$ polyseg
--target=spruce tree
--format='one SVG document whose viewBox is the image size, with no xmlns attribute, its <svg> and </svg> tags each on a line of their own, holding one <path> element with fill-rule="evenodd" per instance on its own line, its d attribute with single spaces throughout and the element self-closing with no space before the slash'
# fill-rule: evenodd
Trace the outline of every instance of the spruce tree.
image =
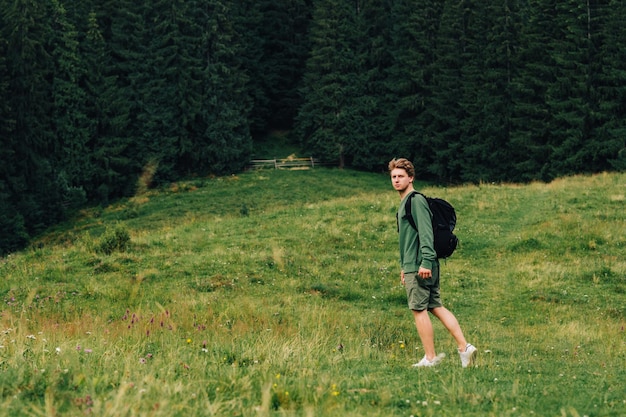
<svg viewBox="0 0 626 417">
<path fill-rule="evenodd" d="M 512 87 L 511 91 L 513 106 L 512 110 L 510 142 L 512 171 L 515 179 L 525 181 L 535 179 L 550 180 L 553 176 L 550 168 L 551 154 L 550 144 L 553 127 L 551 111 L 546 99 L 550 85 L 557 81 L 553 70 L 556 64 L 550 49 L 554 47 L 553 39 L 560 39 L 561 34 L 555 22 L 557 18 L 554 2 L 545 2 L 541 0 L 526 5 L 519 10 L 522 23 L 520 41 L 520 50 L 516 57 L 518 70 L 512 77 L 511 83 Z"/>
<path fill-rule="evenodd" d="M 314 156 L 342 167 L 351 164 L 356 149 L 363 145 L 356 136 L 364 117 L 357 102 L 363 96 L 367 75 L 363 69 L 364 61 L 362 43 L 366 40 L 359 36 L 357 20 L 360 12 L 358 1 L 340 0 L 319 0 L 314 3 L 313 19 L 311 29 L 311 55 L 307 63 L 303 87 L 304 101 L 297 118 L 298 135 L 305 147 L 311 151 Z"/>
<path fill-rule="evenodd" d="M 260 85 L 263 100 L 257 100 L 257 104 L 253 110 L 252 119 L 256 131 L 271 129 L 291 129 L 299 107 L 301 103 L 301 97 L 298 90 L 300 86 L 309 50 L 308 32 L 311 15 L 311 0 L 288 0 L 277 2 L 273 0 L 256 1 L 259 5 L 261 16 L 258 29 L 259 44 L 257 72 L 251 72 L 251 77 L 256 77 Z M 246 14 L 246 20 L 250 19 Z"/>
<path fill-rule="evenodd" d="M 391 60 L 391 65 L 387 70 L 387 78 L 386 83 L 388 92 L 386 117 L 392 125 L 389 144 L 395 156 L 405 156 L 413 161 L 416 168 L 416 174 L 420 177 L 427 177 L 431 175 L 436 143 L 433 132 L 440 128 L 436 121 L 440 116 L 435 102 L 434 90 L 437 83 L 441 82 L 439 71 L 435 64 L 440 32 L 439 28 L 444 2 L 433 0 L 422 0 L 418 2 L 407 0 L 399 0 L 392 3 L 390 14 L 391 35 L 389 40 Z"/>
<path fill-rule="evenodd" d="M 185 133 L 182 106 L 185 94 L 185 82 L 188 78 L 187 73 L 187 62 L 184 57 L 181 33 L 181 20 L 187 10 L 184 0 L 160 0 L 146 3 L 142 11 L 142 20 L 145 26 L 143 42 L 145 47 L 141 53 L 141 65 L 138 66 L 135 80 L 141 106 L 137 121 L 142 130 L 138 132 L 139 154 L 135 157 L 142 167 L 157 167 L 156 174 L 153 179 L 156 184 L 175 179 L 178 175 L 178 147 Z"/>
<path fill-rule="evenodd" d="M 15 136 L 15 115 L 11 110 L 11 93 L 9 89 L 10 81 L 9 71 L 6 60 L 8 44 L 5 31 L 0 30 L 0 121 L 0 136 L 1 140 L 0 145 L 0 256 L 22 247 L 27 243 L 29 236 L 24 223 L 24 217 L 18 213 L 16 205 L 19 195 L 14 192 L 13 183 L 20 174 L 18 170 L 20 162 L 15 159 L 16 149 Z M 8 24 L 4 21 L 5 15 L 0 13 L 0 29 Z M 8 5 L 6 1 L 0 1 L 3 11 Z"/>
<path fill-rule="evenodd" d="M 512 1 L 489 3 L 474 1 L 467 3 L 464 13 L 466 44 L 463 50 L 467 57 L 461 69 L 462 89 L 458 93 L 464 116 L 460 122 L 459 152 L 453 163 L 454 170 L 460 173 L 460 180 L 475 182 L 490 180 L 510 180 L 509 152 L 510 124 L 511 113 L 510 80 L 516 68 L 512 61 L 518 44 L 518 31 L 516 10 Z"/>
<path fill-rule="evenodd" d="M 49 2 L 32 2 L 20 0 L 6 5 L 1 11 L 2 15 L 1 37 L 5 40 L 6 74 L 8 96 L 3 108 L 7 111 L 8 133 L 4 153 L 12 158 L 11 167 L 4 181 L 4 192 L 8 197 L 11 206 L 23 221 L 9 213 L 8 220 L 15 219 L 16 224 L 23 224 L 29 235 L 35 234 L 63 217 L 62 195 L 57 181 L 57 173 L 54 156 L 59 147 L 53 126 L 53 95 L 50 81 L 54 76 L 55 63 L 53 58 L 46 50 L 47 40 L 54 37 Z"/>
<path fill-rule="evenodd" d="M 587 17 L 587 11 L 576 0 L 560 1 L 555 4 L 556 18 L 552 23 L 560 30 L 560 37 L 551 41 L 548 47 L 555 64 L 552 69 L 556 80 L 548 86 L 546 93 L 546 103 L 552 118 L 549 145 L 552 150 L 550 176 L 556 176 L 589 170 L 585 163 L 587 159 L 585 144 L 589 141 L 590 125 L 590 86 L 588 82 L 590 77 L 589 44 Z"/>
<path fill-rule="evenodd" d="M 107 113 L 107 117 L 99 128 L 102 133 L 95 136 L 93 144 L 94 160 L 98 162 L 100 182 L 97 193 L 103 202 L 123 196 L 129 196 L 135 193 L 137 176 L 139 176 L 146 153 L 143 147 L 143 138 L 145 110 L 146 103 L 144 99 L 146 74 L 144 70 L 146 63 L 147 38 L 146 23 L 144 19 L 145 5 L 143 1 L 119 0 L 108 0 L 96 6 L 97 28 L 93 28 L 93 52 L 96 56 L 102 51 L 97 39 L 98 33 L 102 33 L 105 44 L 106 52 L 103 56 L 107 63 L 101 75 L 107 82 L 102 86 L 104 95 L 101 110 Z"/>
<path fill-rule="evenodd" d="M 194 59 L 190 63 L 200 82 L 198 88 L 199 95 L 196 99 L 197 111 L 187 129 L 181 160 L 194 168 L 194 172 L 201 174 L 206 173 L 221 174 L 237 172 L 247 164 L 252 145 L 248 117 L 251 106 L 251 100 L 246 89 L 247 81 L 243 61 L 240 57 L 241 41 L 233 25 L 236 21 L 236 13 L 230 2 L 218 0 L 193 2 L 193 7 L 189 9 L 194 35 L 198 41 L 193 46 Z"/>
<path fill-rule="evenodd" d="M 357 71 L 361 72 L 360 76 L 354 79 L 357 88 L 354 103 L 354 122 L 348 134 L 353 135 L 353 145 L 351 165 L 355 169 L 374 170 L 386 170 L 388 160 L 397 155 L 396 150 L 392 145 L 393 122 L 388 113 L 396 99 L 388 91 L 388 85 L 386 81 L 387 71 L 392 62 L 390 50 L 391 26 L 391 7 L 389 2 L 382 2 L 378 0 L 362 0 L 357 2 L 357 6 L 355 38 L 355 48 L 363 58 Z"/>
<path fill-rule="evenodd" d="M 231 14 L 240 44 L 240 51 L 239 56 L 241 63 L 241 69 L 246 75 L 246 89 L 251 101 L 251 105 L 248 120 L 252 136 L 263 136 L 270 127 L 270 119 L 273 114 L 269 103 L 268 92 L 265 86 L 265 81 L 276 73 L 278 69 L 265 66 L 263 60 L 273 59 L 273 56 L 265 51 L 265 46 L 268 41 L 266 37 L 269 25 L 270 27 L 270 35 L 275 35 L 275 29 L 263 16 L 264 1 L 255 0 L 241 0 L 231 3 Z M 288 22 L 281 21 L 281 28 L 288 27 Z M 279 7 L 286 2 L 277 2 Z"/>
<path fill-rule="evenodd" d="M 445 2 L 439 18 L 438 25 L 440 29 L 437 38 L 437 44 L 431 72 L 432 76 L 430 99 L 426 106 L 428 110 L 424 150 L 430 159 L 423 161 L 428 173 L 438 180 L 446 182 L 457 180 L 462 176 L 462 167 L 455 162 L 460 152 L 461 123 L 465 116 L 464 109 L 460 100 L 464 87 L 462 70 L 464 65 L 471 58 L 466 51 L 468 40 L 465 4 L 466 0 L 461 2 Z"/>
<path fill-rule="evenodd" d="M 589 29 L 591 78 L 591 120 L 593 124 L 589 146 L 585 145 L 586 151 L 594 154 L 589 162 L 595 171 L 610 169 L 626 170 L 626 120 L 623 116 L 626 112 L 626 30 L 624 24 L 626 20 L 626 2 L 613 0 L 601 0 L 588 3 L 589 7 Z"/>
<path fill-rule="evenodd" d="M 82 186 L 86 177 L 90 176 L 91 167 L 86 156 L 88 152 L 87 145 L 89 138 L 89 125 L 85 113 L 85 94 L 79 83 L 83 73 L 83 63 L 79 54 L 78 41 L 78 33 L 74 26 L 68 19 L 66 11 L 58 0 L 51 0 L 50 14 L 53 22 L 53 36 L 48 39 L 46 47 L 54 63 L 52 82 L 52 118 L 51 123 L 55 136 L 54 140 L 56 144 L 53 153 L 56 180 L 62 192 L 63 206 L 78 207 L 85 202 L 86 195 Z"/>
</svg>

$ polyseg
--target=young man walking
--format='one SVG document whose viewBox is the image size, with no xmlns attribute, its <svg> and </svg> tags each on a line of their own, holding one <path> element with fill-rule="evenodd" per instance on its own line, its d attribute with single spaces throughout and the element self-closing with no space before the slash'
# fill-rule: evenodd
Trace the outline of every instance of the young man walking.
<svg viewBox="0 0 626 417">
<path fill-rule="evenodd" d="M 415 173 L 413 164 L 405 158 L 390 160 L 389 169 L 393 187 L 399 193 L 401 201 L 397 214 L 398 224 L 401 268 L 401 281 L 406 289 L 409 307 L 412 311 L 416 327 L 426 355 L 413 367 L 428 367 L 436 365 L 446 356 L 442 353 L 437 356 L 434 344 L 434 334 L 429 312 L 439 319 L 454 338 L 457 344 L 462 367 L 467 367 L 472 363 L 477 349 L 466 341 L 456 317 L 442 305 L 440 297 L 440 266 L 435 252 L 432 225 L 432 214 L 425 198 L 418 194 L 411 201 L 411 209 L 417 228 L 417 232 L 405 217 L 405 200 L 414 190 L 413 184 Z"/>
</svg>

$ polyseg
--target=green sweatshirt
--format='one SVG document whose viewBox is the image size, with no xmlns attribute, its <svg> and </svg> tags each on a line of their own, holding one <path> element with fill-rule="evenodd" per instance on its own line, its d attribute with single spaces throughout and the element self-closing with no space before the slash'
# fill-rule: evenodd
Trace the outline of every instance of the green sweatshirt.
<svg viewBox="0 0 626 417">
<path fill-rule="evenodd" d="M 411 209 L 418 231 L 413 228 L 405 217 L 405 204 L 409 194 L 402 199 L 397 213 L 398 219 L 400 256 L 400 263 L 402 270 L 406 273 L 417 272 L 420 266 L 426 269 L 432 270 L 433 266 L 437 260 L 436 253 L 434 249 L 434 241 L 432 225 L 432 214 L 426 200 L 422 195 L 418 194 L 414 196 L 411 202 Z"/>
</svg>

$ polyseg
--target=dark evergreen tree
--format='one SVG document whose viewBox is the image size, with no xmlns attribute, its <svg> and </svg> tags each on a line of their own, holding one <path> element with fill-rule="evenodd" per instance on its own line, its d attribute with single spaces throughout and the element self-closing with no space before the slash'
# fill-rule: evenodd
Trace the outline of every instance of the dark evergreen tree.
<svg viewBox="0 0 626 417">
<path fill-rule="evenodd" d="M 264 100 L 257 100 L 258 105 L 253 109 L 252 120 L 256 131 L 266 131 L 270 129 L 291 129 L 299 107 L 301 103 L 301 97 L 298 92 L 309 51 L 308 29 L 311 18 L 311 7 L 312 0 L 289 0 L 277 2 L 272 0 L 258 1 L 262 18 L 257 31 L 261 41 L 256 71 L 252 71 L 250 75 L 258 79 Z"/>
<path fill-rule="evenodd" d="M 391 2 L 376 0 L 362 0 L 357 3 L 355 48 L 363 58 L 359 70 L 363 73 L 353 81 L 361 84 L 356 85 L 357 96 L 354 102 L 354 122 L 347 134 L 352 134 L 354 143 L 351 164 L 352 168 L 370 170 L 385 170 L 390 159 L 397 155 L 393 138 L 393 119 L 389 117 L 389 111 L 395 101 L 395 97 L 389 93 L 387 81 L 387 72 L 392 63 L 392 57 L 389 46 L 391 42 Z"/>
<path fill-rule="evenodd" d="M 590 86 L 588 81 L 590 77 L 589 46 L 587 11 L 577 0 L 557 1 L 553 5 L 556 15 L 555 20 L 551 22 L 559 31 L 559 37 L 548 43 L 548 50 L 556 64 L 551 68 L 556 80 L 548 86 L 546 93 L 546 102 L 551 119 L 550 127 L 551 129 L 548 144 L 551 150 L 550 177 L 588 170 L 585 163 L 589 156 L 584 148 L 589 139 L 590 129 Z"/>
<path fill-rule="evenodd" d="M 87 144 L 89 140 L 89 125 L 85 113 L 85 94 L 79 84 L 83 69 L 83 63 L 79 55 L 78 42 L 78 34 L 73 24 L 68 20 L 66 10 L 57 0 L 51 0 L 50 14 L 52 18 L 52 36 L 47 39 L 46 49 L 49 53 L 54 65 L 52 72 L 52 115 L 51 124 L 55 136 L 54 141 L 56 145 L 52 152 L 52 159 L 55 166 L 55 174 L 57 183 L 61 190 L 63 207 L 80 207 L 86 200 L 86 194 L 82 186 L 85 177 L 89 175 L 91 168 L 89 162 Z"/>
<path fill-rule="evenodd" d="M 62 193 L 58 184 L 54 157 L 59 145 L 52 122 L 53 106 L 52 83 L 54 72 L 54 61 L 46 49 L 47 40 L 54 37 L 50 15 L 50 2 L 34 2 L 19 0 L 6 5 L 0 12 L 2 21 L 0 38 L 4 39 L 5 74 L 7 97 L 2 107 L 8 124 L 3 128 L 7 134 L 3 139 L 3 155 L 11 158 L 2 186 L 3 222 L 12 222 L 20 242 L 23 236 L 37 233 L 63 217 Z"/>
<path fill-rule="evenodd" d="M 173 180 L 181 173 L 187 173 L 186 169 L 181 172 L 178 163 L 179 151 L 178 147 L 185 133 L 184 124 L 185 119 L 182 113 L 184 97 L 188 92 L 185 86 L 188 79 L 187 61 L 183 53 L 184 48 L 181 31 L 187 9 L 185 0 L 161 0 L 146 2 L 142 11 L 145 33 L 143 33 L 145 49 L 140 52 L 141 60 L 133 79 L 137 86 L 140 110 L 136 121 L 141 130 L 138 134 L 139 151 L 136 160 L 143 167 L 157 167 L 154 183 Z"/>
<path fill-rule="evenodd" d="M 8 44 L 5 31 L 0 30 L 0 119 L 3 123 L 0 123 L 0 256 L 22 247 L 27 243 L 29 236 L 24 223 L 24 217 L 17 212 L 16 204 L 19 196 L 15 194 L 12 184 L 20 174 L 17 170 L 20 162 L 15 160 L 16 145 L 14 139 L 16 122 L 15 115 L 11 110 L 11 98 L 9 69 L 5 58 L 8 53 Z M 3 13 L 0 17 L 0 27 L 6 27 L 5 16 Z M 0 7 L 5 11 L 8 7 L 8 2 L 0 0 Z"/>
<path fill-rule="evenodd" d="M 491 3 L 476 1 L 466 2 L 464 14 L 466 44 L 464 51 L 466 59 L 461 70 L 463 88 L 457 94 L 462 107 L 464 116 L 460 123 L 461 132 L 458 141 L 458 153 L 451 166 L 452 170 L 460 173 L 460 180 L 474 182 L 493 180 L 510 180 L 510 160 L 509 147 L 511 110 L 510 83 L 511 77 L 516 68 L 512 63 L 518 44 L 518 15 L 513 0 L 501 2 Z M 454 95 L 455 91 L 449 91 L 449 95 Z"/>
<path fill-rule="evenodd" d="M 130 164 L 130 158 L 124 155 L 128 145 L 125 136 L 129 118 L 129 105 L 118 88 L 117 79 L 102 28 L 98 22 L 98 13 L 94 10 L 88 14 L 86 32 L 81 43 L 81 54 L 85 71 L 80 82 L 86 94 L 84 111 L 89 122 L 89 139 L 86 159 L 91 167 L 84 175 L 84 187 L 90 200 L 107 205 L 110 198 L 123 195 L 126 181 L 125 166 Z"/>
<path fill-rule="evenodd" d="M 240 52 L 242 47 L 234 27 L 236 9 L 230 9 L 231 4 L 220 0 L 193 2 L 194 6 L 190 10 L 192 22 L 191 28 L 197 41 L 193 46 L 195 59 L 190 64 L 201 82 L 198 87 L 199 95 L 194 99 L 198 112 L 194 114 L 192 122 L 188 125 L 180 161 L 195 168 L 192 172 L 221 174 L 237 172 L 247 164 L 251 151 L 252 141 L 247 117 L 251 106 L 251 100 L 246 90 L 247 80 Z"/>
<path fill-rule="evenodd" d="M 363 43 L 368 41 L 359 34 L 359 21 L 361 17 L 361 2 L 348 0 L 319 0 L 314 3 L 313 20 L 311 30 L 311 55 L 307 63 L 303 88 L 304 102 L 297 119 L 298 134 L 306 147 L 312 151 L 315 156 L 329 162 L 335 162 L 341 167 L 350 165 L 358 148 L 364 146 L 364 141 L 358 136 L 364 122 L 363 105 L 358 102 L 365 97 L 365 87 L 368 76 L 364 67 L 365 59 Z"/>
<path fill-rule="evenodd" d="M 96 132 L 90 144 L 93 154 L 93 160 L 97 168 L 94 178 L 95 192 L 99 199 L 104 203 L 116 198 L 133 195 L 136 188 L 136 180 L 142 168 L 141 162 L 145 154 L 141 148 L 141 141 L 143 129 L 139 119 L 144 113 L 142 66 L 145 58 L 143 54 L 147 47 L 145 23 L 143 19 L 143 3 L 129 0 L 109 0 L 94 6 L 96 20 L 91 21 L 86 45 L 89 67 L 94 72 L 88 75 L 86 80 L 91 86 L 90 93 L 91 109 L 104 117 L 96 124 Z M 94 84 L 96 80 L 104 81 L 104 84 Z M 94 65 L 102 65 L 99 69 L 93 68 Z"/>
<path fill-rule="evenodd" d="M 623 116 L 626 112 L 626 25 L 626 2 L 613 0 L 588 1 L 588 33 L 590 45 L 590 51 L 591 117 L 592 129 L 589 144 L 585 146 L 585 151 L 593 154 L 590 168 L 597 171 L 613 168 L 626 171 L 626 120 Z"/>
<path fill-rule="evenodd" d="M 246 90 L 250 98 L 251 104 L 248 120 L 252 137 L 263 135 L 268 129 L 271 112 L 269 105 L 268 92 L 264 85 L 264 81 L 271 76 L 276 69 L 264 66 L 262 61 L 269 58 L 265 55 L 264 48 L 267 41 L 265 31 L 268 24 L 264 17 L 262 10 L 264 2 L 256 0 L 241 0 L 231 3 L 233 25 L 239 39 L 240 46 L 239 59 L 241 63 L 241 69 L 245 72 L 247 81 Z M 281 27 L 289 26 L 285 21 Z M 279 2 L 280 6 L 286 2 Z"/>
<path fill-rule="evenodd" d="M 521 44 L 519 53 L 516 60 L 519 70 L 513 75 L 511 92 L 513 105 L 511 120 L 510 148 L 511 152 L 511 169 L 514 173 L 513 179 L 524 181 L 535 179 L 550 180 L 552 175 L 550 169 L 551 151 L 549 144 L 551 140 L 553 122 L 550 108 L 546 100 L 550 86 L 556 82 L 554 71 L 556 63 L 550 49 L 554 47 L 554 42 L 562 36 L 556 23 L 557 15 L 554 3 L 531 1 L 519 10 L 522 23 L 520 40 Z"/>
<path fill-rule="evenodd" d="M 466 15 L 469 11 L 465 7 L 467 1 L 453 2 L 446 1 L 440 14 L 438 23 L 439 31 L 437 36 L 434 60 L 430 73 L 432 77 L 430 100 L 426 104 L 427 114 L 424 118 L 426 124 L 423 151 L 432 160 L 425 160 L 423 164 L 429 173 L 437 179 L 446 182 L 458 180 L 462 176 L 461 167 L 455 162 L 461 152 L 460 138 L 462 133 L 461 122 L 466 116 L 461 101 L 462 94 L 464 90 L 463 75 L 463 67 L 470 57 L 467 52 L 468 36 Z"/>
<path fill-rule="evenodd" d="M 389 93 L 386 117 L 392 125 L 389 144 L 394 156 L 405 156 L 413 160 L 417 176 L 430 176 L 435 157 L 435 133 L 440 127 L 435 121 L 439 116 L 433 101 L 434 90 L 440 70 L 435 65 L 440 33 L 440 24 L 444 3 L 436 0 L 423 0 L 418 2 L 407 0 L 393 1 L 390 13 L 392 30 L 389 44 L 392 64 L 387 71 L 387 86 Z"/>
<path fill-rule="evenodd" d="M 14 155 L 14 150 L 15 146 L 13 138 L 16 123 L 15 116 L 11 110 L 11 98 L 9 69 L 6 60 L 8 44 L 5 31 L 0 30 L 0 119 L 2 122 L 0 125 L 0 193 L 7 193 L 8 182 L 8 177 L 14 175 L 15 164 Z M 0 13 L 0 28 L 5 26 L 4 15 Z M 8 7 L 7 1 L 0 1 L 0 7 L 4 8 Z"/>
</svg>

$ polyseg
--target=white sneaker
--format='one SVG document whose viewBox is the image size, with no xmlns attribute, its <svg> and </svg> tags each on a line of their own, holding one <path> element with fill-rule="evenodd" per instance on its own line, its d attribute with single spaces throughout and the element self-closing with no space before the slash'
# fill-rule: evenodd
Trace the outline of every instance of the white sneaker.
<svg viewBox="0 0 626 417">
<path fill-rule="evenodd" d="M 445 357 L 445 353 L 441 353 L 436 356 L 436 357 L 429 361 L 425 355 L 419 362 L 412 365 L 414 367 L 431 367 L 436 365 L 440 363 L 443 358 Z"/>
<path fill-rule="evenodd" d="M 459 351 L 459 355 L 461 360 L 462 367 L 465 368 L 469 366 L 473 361 L 476 355 L 477 350 L 476 347 L 468 343 L 464 352 Z"/>
</svg>

